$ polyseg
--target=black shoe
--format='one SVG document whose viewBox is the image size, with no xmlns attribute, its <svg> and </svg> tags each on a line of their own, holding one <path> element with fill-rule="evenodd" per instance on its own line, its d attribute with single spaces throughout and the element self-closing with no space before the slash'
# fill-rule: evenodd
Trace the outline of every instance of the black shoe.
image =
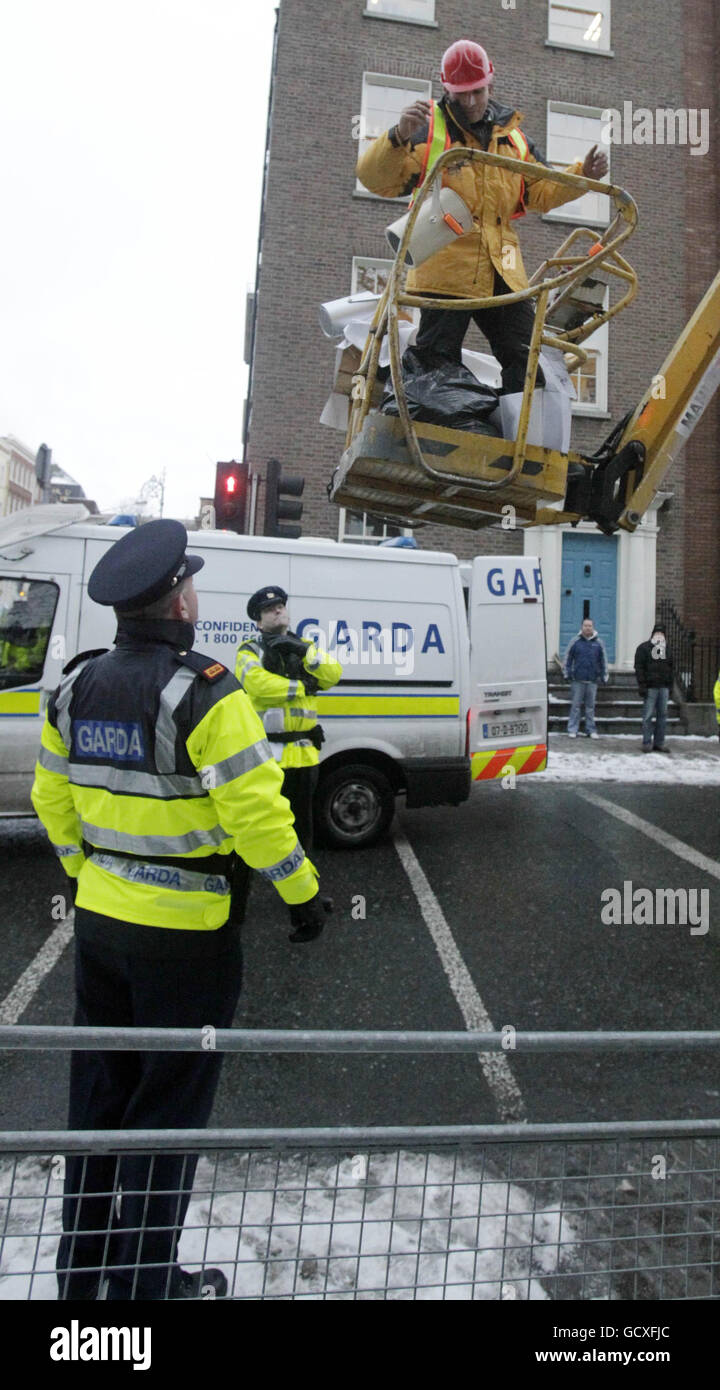
<svg viewBox="0 0 720 1390">
<path fill-rule="evenodd" d="M 662 746 L 654 746 L 653 751 L 661 753 L 670 754 L 670 750 L 664 745 Z"/>
<path fill-rule="evenodd" d="M 228 1285 L 226 1276 L 217 1268 L 208 1268 L 194 1273 L 190 1273 L 179 1269 L 176 1277 L 172 1281 L 169 1295 L 170 1299 L 222 1298 L 226 1296 Z"/>
<path fill-rule="evenodd" d="M 653 749 L 652 745 L 648 744 L 649 745 L 642 745 L 642 753 L 652 753 Z"/>
</svg>

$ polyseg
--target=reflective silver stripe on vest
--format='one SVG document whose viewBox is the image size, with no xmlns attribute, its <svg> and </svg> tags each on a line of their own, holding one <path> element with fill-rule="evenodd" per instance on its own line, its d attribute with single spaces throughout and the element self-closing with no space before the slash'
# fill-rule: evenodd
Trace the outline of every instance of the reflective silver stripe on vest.
<svg viewBox="0 0 720 1390">
<path fill-rule="evenodd" d="M 155 760 L 158 772 L 168 774 L 177 774 L 175 747 L 178 732 L 174 717 L 175 711 L 197 676 L 191 669 L 184 667 L 177 670 L 161 692 L 159 710 L 155 733 Z"/>
<path fill-rule="evenodd" d="M 55 754 L 41 745 L 38 761 L 39 765 L 50 771 L 64 776 L 68 776 L 69 762 L 68 757 Z"/>
<path fill-rule="evenodd" d="M 179 836 L 137 836 L 127 833 L 104 828 L 82 821 L 81 826 L 83 835 L 92 845 L 102 849 L 123 851 L 147 857 L 182 855 L 204 846 L 216 846 L 231 838 L 222 827 L 216 826 L 206 830 L 195 830 Z"/>
<path fill-rule="evenodd" d="M 62 679 L 55 705 L 57 729 L 67 749 L 71 750 L 72 738 L 72 732 L 69 708 L 75 681 L 88 663 L 86 660 Z"/>
<path fill-rule="evenodd" d="M 273 865 L 257 870 L 262 876 L 272 882 L 276 882 L 286 878 L 295 873 L 304 861 L 306 855 L 298 841 L 295 848 L 290 855 Z"/>
<path fill-rule="evenodd" d="M 262 663 L 254 658 L 252 658 L 240 664 L 240 675 L 239 677 L 241 684 L 244 683 L 244 677 L 249 671 L 255 668 L 262 669 Z"/>
<path fill-rule="evenodd" d="M 291 707 L 288 712 L 291 717 L 306 719 L 316 721 L 316 714 L 315 710 L 309 710 L 302 708 L 297 708 Z"/>
<path fill-rule="evenodd" d="M 299 681 L 289 681 L 287 699 L 290 700 L 295 698 L 298 695 Z"/>
<path fill-rule="evenodd" d="M 57 845 L 53 844 L 52 847 L 57 856 L 61 858 L 68 857 L 81 853 L 83 848 L 79 845 Z"/>
<path fill-rule="evenodd" d="M 168 865 L 158 865 L 139 860 L 135 862 L 117 858 L 109 854 L 92 854 L 92 864 L 129 882 L 146 884 L 150 886 L 186 893 L 195 892 L 207 892 L 226 897 L 230 892 L 230 885 L 227 879 L 222 875 L 190 871 Z"/>
<path fill-rule="evenodd" d="M 69 763 L 70 784 L 101 789 L 117 795 L 137 795 L 166 800 L 173 794 L 181 798 L 207 797 L 208 793 L 199 777 L 187 777 L 177 774 L 158 775 L 126 768 L 120 769 L 107 765 L 92 766 L 88 764 Z"/>
<path fill-rule="evenodd" d="M 205 766 L 200 770 L 204 785 L 210 789 L 233 781 L 238 777 L 267 761 L 274 760 L 267 740 L 263 739 L 226 759 L 214 764 Z"/>
</svg>

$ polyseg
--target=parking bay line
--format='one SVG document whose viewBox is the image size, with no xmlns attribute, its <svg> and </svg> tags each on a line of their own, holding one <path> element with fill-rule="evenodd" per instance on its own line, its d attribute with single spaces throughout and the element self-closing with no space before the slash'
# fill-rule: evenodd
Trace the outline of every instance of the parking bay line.
<svg viewBox="0 0 720 1390">
<path fill-rule="evenodd" d="M 392 836 L 395 847 L 419 905 L 422 916 L 430 932 L 444 970 L 468 1031 L 491 1032 L 497 1031 L 490 1018 L 452 935 L 439 903 L 417 858 L 405 835 L 400 831 L 395 831 Z M 523 1121 L 526 1117 L 524 1102 L 505 1053 L 480 1053 L 478 1059 L 502 1121 Z"/>
<path fill-rule="evenodd" d="M 56 927 L 12 988 L 0 1004 L 0 1024 L 4 1026 L 15 1024 L 28 1006 L 45 978 L 57 962 L 73 936 L 74 913 L 72 910 L 65 919 Z"/>
<path fill-rule="evenodd" d="M 642 833 L 678 857 L 688 862 L 709 875 L 720 879 L 720 862 L 711 858 L 649 822 L 620 806 L 595 793 L 577 790 L 577 794 L 587 801 L 610 814 L 619 820 Z"/>
</svg>

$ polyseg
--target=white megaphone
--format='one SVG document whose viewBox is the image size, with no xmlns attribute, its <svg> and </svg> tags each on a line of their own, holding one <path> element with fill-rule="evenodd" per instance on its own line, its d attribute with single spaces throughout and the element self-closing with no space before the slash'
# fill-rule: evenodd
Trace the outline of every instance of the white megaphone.
<svg viewBox="0 0 720 1390">
<path fill-rule="evenodd" d="M 333 301 L 327 302 L 321 305 L 319 312 L 320 325 L 325 336 L 329 338 L 342 337 L 344 328 L 348 321 L 378 304 L 381 296 L 372 292 L 364 291 Z"/>
<path fill-rule="evenodd" d="M 431 197 L 424 202 L 419 212 L 406 250 L 405 263 L 412 267 L 416 267 L 472 229 L 473 218 L 464 200 L 452 189 L 440 186 L 436 181 Z M 410 216 L 409 212 L 386 229 L 386 237 L 394 253 L 397 254 Z"/>
</svg>

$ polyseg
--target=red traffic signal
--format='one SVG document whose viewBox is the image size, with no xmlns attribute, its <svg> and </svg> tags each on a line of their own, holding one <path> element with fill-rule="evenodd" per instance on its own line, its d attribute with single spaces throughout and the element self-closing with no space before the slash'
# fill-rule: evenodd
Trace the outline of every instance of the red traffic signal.
<svg viewBox="0 0 720 1390">
<path fill-rule="evenodd" d="M 231 530 L 237 533 L 244 533 L 245 529 L 249 465 L 232 461 L 217 463 L 216 468 L 216 478 L 214 502 L 215 510 L 215 522 L 217 529 Z"/>
</svg>

